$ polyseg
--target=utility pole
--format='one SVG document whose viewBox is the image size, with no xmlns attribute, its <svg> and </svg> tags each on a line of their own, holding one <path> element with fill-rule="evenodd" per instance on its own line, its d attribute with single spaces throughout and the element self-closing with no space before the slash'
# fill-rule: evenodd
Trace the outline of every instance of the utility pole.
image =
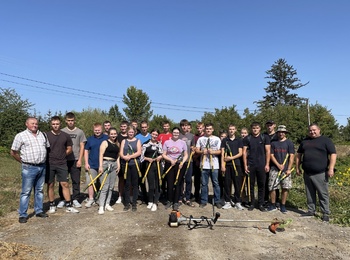
<svg viewBox="0 0 350 260">
<path fill-rule="evenodd" d="M 309 127 L 311 124 L 310 119 L 310 115 L 309 102 L 309 98 L 306 98 L 307 111 L 308 117 L 308 123 Z"/>
</svg>

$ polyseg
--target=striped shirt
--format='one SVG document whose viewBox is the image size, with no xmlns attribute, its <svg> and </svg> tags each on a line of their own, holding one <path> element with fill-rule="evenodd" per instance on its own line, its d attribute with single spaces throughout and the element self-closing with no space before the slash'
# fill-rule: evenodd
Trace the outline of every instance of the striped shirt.
<svg viewBox="0 0 350 260">
<path fill-rule="evenodd" d="M 26 129 L 16 135 L 12 144 L 11 150 L 20 152 L 20 157 L 22 162 L 34 164 L 38 164 L 45 163 L 47 151 L 46 148 L 50 146 L 49 142 L 42 132 L 38 130 L 35 136 L 30 130 Z"/>
</svg>

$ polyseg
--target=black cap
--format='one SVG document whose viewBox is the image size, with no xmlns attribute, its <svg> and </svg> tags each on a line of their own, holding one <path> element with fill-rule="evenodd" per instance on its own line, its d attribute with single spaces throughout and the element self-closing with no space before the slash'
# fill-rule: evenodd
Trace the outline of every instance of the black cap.
<svg viewBox="0 0 350 260">
<path fill-rule="evenodd" d="M 268 124 L 274 124 L 276 123 L 272 120 L 269 120 L 265 123 Z"/>
</svg>

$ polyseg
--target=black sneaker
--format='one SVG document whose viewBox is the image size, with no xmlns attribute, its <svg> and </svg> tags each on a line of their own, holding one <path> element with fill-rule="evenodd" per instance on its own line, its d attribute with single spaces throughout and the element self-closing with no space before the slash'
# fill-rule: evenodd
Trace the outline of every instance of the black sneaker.
<svg viewBox="0 0 350 260">
<path fill-rule="evenodd" d="M 130 205 L 125 205 L 123 209 L 123 211 L 128 211 L 130 209 Z"/>
<path fill-rule="evenodd" d="M 215 204 L 218 209 L 221 209 L 222 208 L 222 204 L 221 203 L 217 203 Z"/>
<path fill-rule="evenodd" d="M 40 213 L 36 214 L 36 217 L 43 218 L 47 218 L 48 216 L 49 215 L 43 212 Z"/>
<path fill-rule="evenodd" d="M 324 222 L 329 222 L 329 215 L 323 215 L 322 220 Z"/>
<path fill-rule="evenodd" d="M 262 205 L 260 205 L 259 208 L 260 211 L 263 212 L 267 212 L 267 209 Z"/>
<path fill-rule="evenodd" d="M 310 217 L 314 217 L 315 215 L 315 213 L 313 212 L 307 211 L 309 212 L 303 213 L 299 216 L 307 218 Z"/>
<path fill-rule="evenodd" d="M 253 206 L 255 205 L 251 205 L 248 207 L 248 211 L 253 211 L 255 207 Z"/>
<path fill-rule="evenodd" d="M 198 206 L 201 208 L 203 208 L 207 206 L 207 204 L 206 203 L 202 203 Z"/>
<path fill-rule="evenodd" d="M 165 206 L 165 209 L 170 209 L 168 208 L 172 207 L 172 203 L 169 201 L 168 201 Z"/>
<path fill-rule="evenodd" d="M 136 205 L 132 205 L 132 211 L 135 212 L 137 211 L 137 206 Z"/>
<path fill-rule="evenodd" d="M 27 223 L 27 217 L 19 217 L 19 223 Z"/>
</svg>

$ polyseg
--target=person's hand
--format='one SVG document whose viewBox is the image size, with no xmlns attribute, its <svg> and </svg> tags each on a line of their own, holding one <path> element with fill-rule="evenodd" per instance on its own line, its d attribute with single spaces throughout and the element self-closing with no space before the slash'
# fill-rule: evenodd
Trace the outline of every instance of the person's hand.
<svg viewBox="0 0 350 260">
<path fill-rule="evenodd" d="M 334 175 L 334 169 L 329 169 L 328 171 L 328 175 L 329 177 L 333 177 Z"/>
</svg>

